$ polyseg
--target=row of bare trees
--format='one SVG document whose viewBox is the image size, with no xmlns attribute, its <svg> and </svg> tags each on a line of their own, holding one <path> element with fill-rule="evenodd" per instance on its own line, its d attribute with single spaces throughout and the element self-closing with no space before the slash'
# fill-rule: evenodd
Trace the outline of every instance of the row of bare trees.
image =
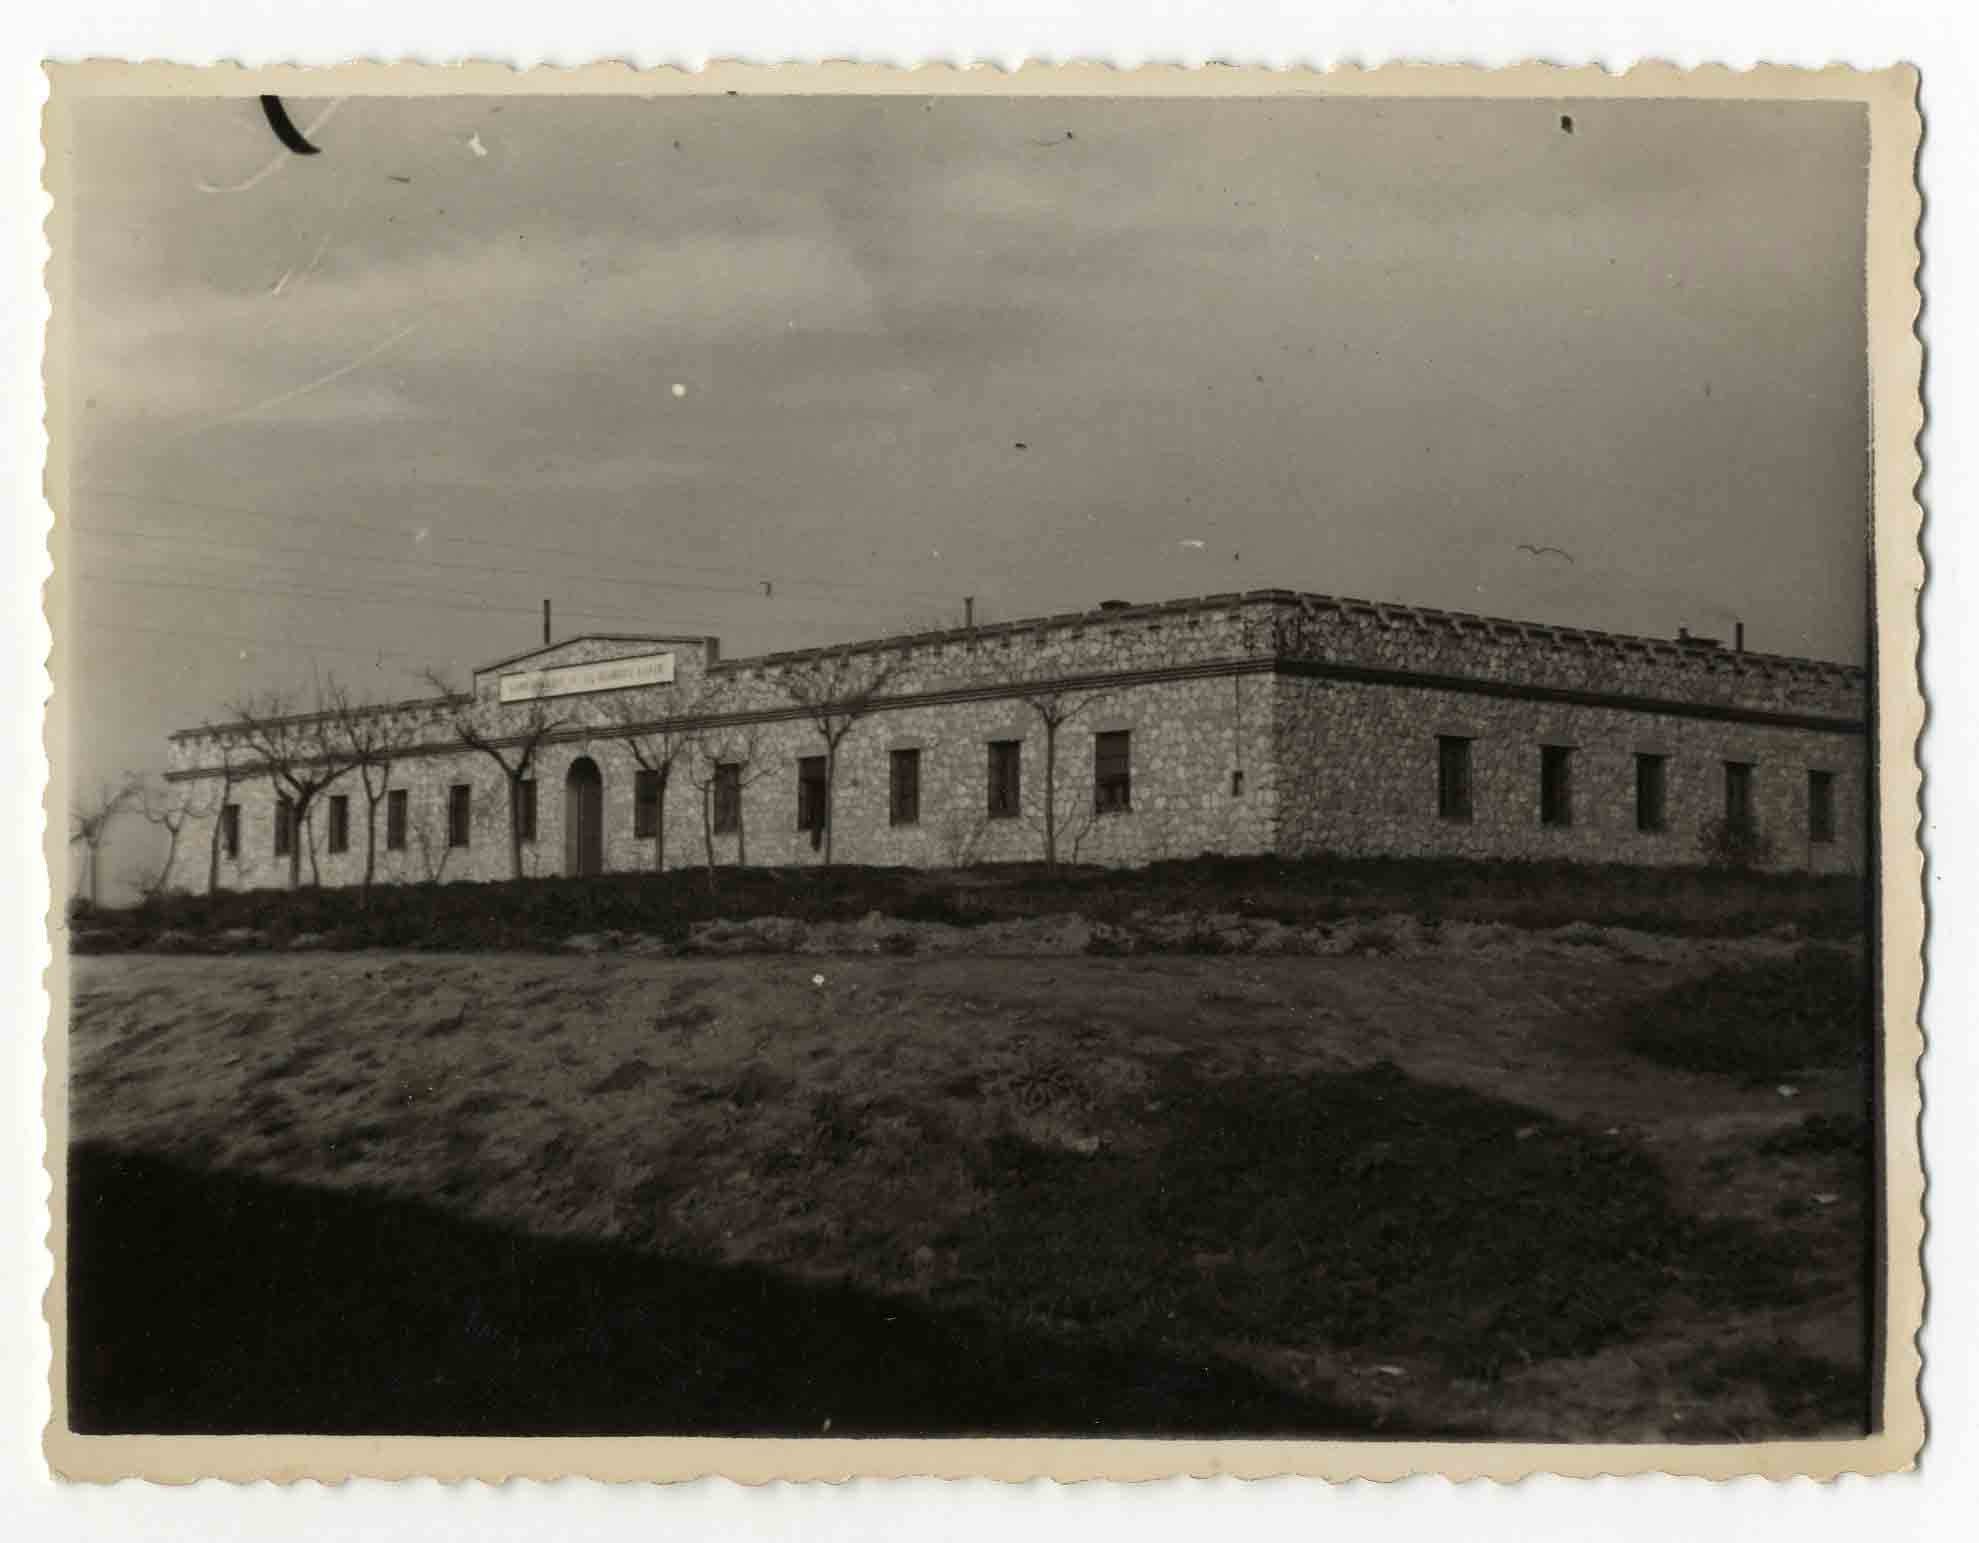
<svg viewBox="0 0 1979 1543">
<path fill-rule="evenodd" d="M 458 691 L 439 673 L 427 672 L 436 697 L 424 703 L 376 704 L 359 700 L 333 678 L 321 687 L 312 708 L 280 690 L 242 696 L 226 704 L 229 723 L 205 725 L 209 775 L 161 788 L 138 776 L 73 805 L 71 839 L 87 851 L 86 888 L 92 904 L 97 900 L 99 858 L 107 833 L 118 817 L 134 812 L 165 834 L 166 854 L 139 885 L 149 895 L 171 886 L 185 829 L 210 819 L 207 889 L 218 889 L 225 831 L 221 813 L 244 783 L 265 778 L 286 812 L 290 888 L 301 887 L 306 853 L 311 884 L 321 882 L 313 830 L 315 808 L 331 788 L 354 779 L 363 794 L 365 856 L 361 892 L 367 902 L 378 867 L 378 818 L 405 755 L 437 725 L 496 765 L 505 783 L 511 874 L 524 876 L 525 794 L 543 746 L 563 730 L 586 726 L 616 739 L 656 785 L 654 865 L 665 868 L 667 794 L 679 774 L 698 794 L 705 859 L 714 867 L 718 789 L 727 778 L 740 863 L 747 861 L 747 830 L 741 815 L 749 788 L 771 773 L 757 726 L 707 725 L 738 704 L 717 684 L 656 722 L 648 699 L 631 692 L 599 698 L 588 722 L 549 698 L 504 705 Z M 819 736 L 825 766 L 819 836 L 823 863 L 833 862 L 836 793 L 843 748 L 858 724 L 879 706 L 906 662 L 898 653 L 845 649 L 809 656 L 782 669 L 777 684 Z M 1045 862 L 1056 868 L 1068 821 L 1058 793 L 1060 731 L 1108 695 L 1042 681 L 1019 695 L 1043 729 L 1043 797 L 1027 801 L 1041 820 Z M 1074 856 L 1085 826 L 1074 826 Z"/>
</svg>

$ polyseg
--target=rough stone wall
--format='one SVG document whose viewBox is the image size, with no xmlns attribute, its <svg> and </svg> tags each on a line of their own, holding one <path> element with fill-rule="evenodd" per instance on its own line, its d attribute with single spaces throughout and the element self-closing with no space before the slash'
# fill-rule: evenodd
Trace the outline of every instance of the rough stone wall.
<svg viewBox="0 0 1979 1543">
<path fill-rule="evenodd" d="M 1276 679 L 1280 817 L 1275 844 L 1279 853 L 1540 858 L 1656 864 L 1696 863 L 1703 824 L 1725 813 L 1725 761 L 1751 763 L 1753 808 L 1762 832 L 1774 840 L 1777 865 L 1826 872 L 1861 872 L 1867 821 L 1866 750 L 1862 736 L 1780 727 L 1319 679 Z M 1438 812 L 1438 739 L 1446 734 L 1472 739 L 1473 818 L 1444 819 Z M 1572 819 L 1566 826 L 1544 825 L 1540 818 L 1541 746 L 1571 745 Z M 1666 756 L 1666 827 L 1661 833 L 1636 830 L 1635 756 L 1640 753 Z M 1809 841 L 1807 772 L 1818 769 L 1835 773 L 1836 839 L 1830 844 Z"/>
<path fill-rule="evenodd" d="M 1055 780 L 1061 859 L 1132 864 L 1206 851 L 1255 852 L 1269 850 L 1272 813 L 1270 762 L 1273 691 L 1269 675 L 1250 674 L 1150 683 L 1067 698 L 1076 713 L 1058 729 Z M 1020 700 L 1004 699 L 878 711 L 858 721 L 842 742 L 833 802 L 835 861 L 925 866 L 1043 858 L 1046 732 L 1038 713 Z M 378 813 L 380 881 L 507 878 L 506 778 L 487 755 L 461 751 L 400 761 L 392 785 L 408 790 L 409 840 L 404 852 L 385 851 L 385 805 Z M 620 740 L 600 735 L 547 745 L 537 754 L 538 835 L 524 846 L 524 875 L 565 872 L 567 777 L 580 756 L 595 762 L 602 777 L 606 868 L 613 871 L 652 869 L 655 842 L 633 835 L 636 758 Z M 797 824 L 798 757 L 824 754 L 823 740 L 808 719 L 787 718 L 758 726 L 743 801 L 742 833 L 751 863 L 821 863 L 823 852 Z M 286 885 L 287 864 L 273 854 L 274 797 L 265 776 L 240 787 L 242 850 L 238 862 L 222 862 L 222 884 L 238 888 Z M 697 779 L 707 781 L 705 766 L 682 756 L 668 780 L 664 826 L 668 867 L 700 865 L 708 858 Z M 353 774 L 330 790 L 351 795 L 351 843 L 342 855 L 327 852 L 328 795 L 319 796 L 312 822 L 323 883 L 358 883 L 364 863 L 364 799 Z M 1116 728 L 1130 731 L 1132 808 L 1104 815 L 1094 813 L 1094 734 Z M 999 739 L 1020 741 L 1021 813 L 1012 819 L 988 815 L 988 744 Z M 909 826 L 890 821 L 890 752 L 911 747 L 920 749 L 920 819 Z M 446 847 L 448 788 L 463 781 L 471 787 L 472 840 L 466 849 Z M 187 832 L 184 885 L 202 884 L 209 824 L 195 823 Z M 713 859 L 724 865 L 739 860 L 738 835 L 716 834 Z M 1244 792 L 1233 793 L 1232 772 L 1244 770 Z"/>
<path fill-rule="evenodd" d="M 1058 744 L 1059 855 L 1066 860 L 1137 863 L 1209 850 L 1547 856 L 1660 863 L 1697 861 L 1697 827 L 1723 810 L 1723 760 L 1752 761 L 1757 812 L 1784 865 L 1860 870 L 1867 805 L 1862 736 L 1489 695 L 1434 686 L 1439 677 L 1848 720 L 1866 717 L 1862 672 L 1829 665 L 1270 591 L 862 644 L 835 656 L 845 680 L 885 669 L 884 702 L 845 737 L 834 795 L 835 860 L 926 865 L 1042 858 L 1045 727 L 1022 696 L 1052 682 L 1079 680 Z M 680 732 L 696 726 L 725 759 L 750 745 L 742 823 L 751 863 L 817 863 L 823 853 L 797 825 L 797 759 L 825 750 L 815 725 L 792 702 L 789 678 L 821 667 L 817 654 L 720 661 L 710 639 L 581 638 L 477 671 L 469 707 L 484 733 L 519 733 L 538 711 L 557 719 L 557 733 L 537 751 L 538 836 L 524 847 L 524 874 L 566 872 L 566 775 L 586 755 L 602 773 L 606 868 L 651 869 L 655 842 L 632 835 L 636 759 L 619 735 L 618 712 Z M 431 753 L 402 757 L 393 778 L 411 797 L 407 849 L 387 852 L 379 807 L 379 879 L 508 877 L 506 779 L 490 757 L 458 746 L 453 723 L 462 703 L 420 703 L 405 709 Z M 504 706 L 497 701 L 501 674 L 663 651 L 676 655 L 673 684 Z M 233 888 L 286 883 L 286 862 L 272 855 L 273 792 L 263 777 L 240 786 L 242 856 L 221 871 Z M 706 861 L 697 765 L 683 755 L 669 780 L 665 824 L 668 867 Z M 1475 817 L 1466 823 L 1436 816 L 1436 737 L 1445 732 L 1474 738 Z M 1101 817 L 1093 811 L 1093 733 L 1106 728 L 1131 731 L 1133 809 Z M 364 863 L 364 798 L 353 774 L 333 790 L 351 797 L 350 850 L 327 853 L 328 798 L 318 799 L 311 830 L 324 883 L 356 883 Z M 1575 744 L 1573 823 L 1558 829 L 1538 823 L 1539 745 Z M 1668 830 L 1651 836 L 1634 829 L 1634 754 L 1640 750 L 1668 755 Z M 1014 819 L 987 814 L 988 742 L 1021 740 L 1023 812 Z M 920 820 L 909 827 L 889 823 L 889 750 L 921 749 Z M 1836 772 L 1837 842 L 1807 842 L 1807 769 Z M 446 847 L 447 791 L 458 781 L 471 785 L 474 832 L 466 850 Z M 179 882 L 203 884 L 209 823 L 188 827 Z M 175 738 L 172 763 L 181 773 L 215 763 L 210 736 Z M 1324 671 L 1396 673 L 1393 682 L 1272 675 L 1273 659 Z M 714 837 L 715 861 L 737 862 L 742 840 L 729 832 Z"/>
<path fill-rule="evenodd" d="M 1865 714 L 1865 676 L 1859 669 L 1822 662 L 1411 608 L 1313 596 L 1271 595 L 1246 608 L 1258 646 L 1283 658 L 1515 683 L 1531 687 L 1608 693 L 1764 711 L 1829 715 L 1860 720 Z"/>
</svg>

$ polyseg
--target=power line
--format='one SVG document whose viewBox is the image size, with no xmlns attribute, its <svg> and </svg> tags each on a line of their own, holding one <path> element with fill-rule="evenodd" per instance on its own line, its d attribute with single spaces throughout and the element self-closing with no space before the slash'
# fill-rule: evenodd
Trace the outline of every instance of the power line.
<svg viewBox="0 0 1979 1543">
<path fill-rule="evenodd" d="M 308 651 L 334 651 L 375 656 L 429 660 L 431 655 L 367 646 L 335 644 L 188 629 L 170 628 L 120 622 L 84 621 L 77 624 L 95 630 L 131 632 L 195 639 L 208 639 L 251 644 L 259 647 L 286 648 Z"/>
<path fill-rule="evenodd" d="M 442 532 L 437 539 L 511 549 L 534 554 L 607 561 L 650 568 L 714 574 L 787 585 L 866 592 L 877 590 L 924 599 L 955 600 L 961 591 L 913 589 L 879 583 L 790 576 L 733 567 L 686 563 L 668 559 L 664 563 L 626 553 L 594 552 L 589 554 L 570 548 L 546 546 L 494 537 Z M 260 519 L 285 526 L 301 520 L 349 529 L 367 530 L 402 538 L 409 534 L 404 528 L 346 517 L 308 514 L 284 514 L 253 507 L 179 498 L 173 496 L 102 487 L 80 487 L 76 492 L 103 497 L 149 502 Z"/>
<path fill-rule="evenodd" d="M 593 584 L 611 584 L 640 589 L 675 589 L 742 596 L 758 593 L 748 588 L 688 584 L 580 574 L 545 574 L 542 569 L 446 561 L 422 556 L 415 558 L 378 556 L 272 543 L 264 549 L 335 561 L 357 562 L 403 567 L 409 562 L 428 567 L 489 573 L 515 574 L 539 579 L 554 578 Z M 165 532 L 77 521 L 78 528 L 97 533 L 227 550 L 240 544 Z"/>
<path fill-rule="evenodd" d="M 410 581 L 387 579 L 368 581 L 366 590 L 328 590 L 298 582 L 318 574 L 314 565 L 226 554 L 196 558 L 202 574 L 210 563 L 222 563 L 267 571 L 265 575 L 230 571 L 224 576 L 247 581 L 230 585 L 214 579 L 198 579 L 181 568 L 140 559 L 135 574 L 121 568 L 117 573 L 81 575 L 109 582 L 155 582 L 166 588 L 165 580 L 183 581 L 182 587 L 200 586 L 255 595 L 291 594 L 303 597 L 351 598 L 367 604 L 385 603 L 517 614 L 536 614 L 535 604 L 506 606 L 474 589 L 435 589 Z M 652 614 L 581 608 L 568 609 L 565 614 L 644 627 L 654 625 Z M 779 612 L 778 621 L 801 627 L 838 626 L 838 620 L 784 611 Z M 669 621 L 715 627 L 734 623 L 738 617 L 713 618 L 684 615 L 668 610 Z M 450 608 L 443 603 L 450 599 L 466 600 L 470 605 Z M 115 555 L 120 564 L 131 561 L 120 553 Z"/>
<path fill-rule="evenodd" d="M 391 607 L 415 604 L 423 607 L 477 613 L 527 615 L 540 614 L 535 606 L 508 606 L 475 601 L 470 595 L 465 605 L 433 595 L 368 595 L 358 591 L 261 584 L 249 585 L 82 572 L 78 577 L 90 581 L 167 589 L 238 593 L 252 596 L 314 598 L 350 601 L 358 604 Z M 600 612 L 578 609 L 565 614 L 597 621 L 650 625 L 650 619 L 617 612 Z M 440 592 L 466 596 L 467 591 Z"/>
</svg>

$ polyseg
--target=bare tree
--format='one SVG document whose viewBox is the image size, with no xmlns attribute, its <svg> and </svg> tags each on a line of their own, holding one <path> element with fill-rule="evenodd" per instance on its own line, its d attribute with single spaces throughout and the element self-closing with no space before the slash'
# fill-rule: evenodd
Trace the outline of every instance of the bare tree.
<svg viewBox="0 0 1979 1543">
<path fill-rule="evenodd" d="M 735 833 L 737 841 L 736 866 L 747 866 L 747 790 L 775 770 L 764 755 L 759 725 L 749 724 L 716 736 L 699 736 L 694 753 L 703 770 L 703 778 L 693 781 L 704 801 L 704 837 L 712 857 L 714 798 L 723 769 L 729 767 L 735 790 Z"/>
<path fill-rule="evenodd" d="M 886 687 L 899 675 L 905 662 L 899 653 L 877 654 L 838 648 L 786 666 L 780 677 L 785 691 L 807 716 L 825 744 L 825 766 L 822 857 L 828 867 L 832 861 L 833 804 L 839 749 L 857 722 L 873 710 Z"/>
<path fill-rule="evenodd" d="M 1074 688 L 1041 686 L 1025 693 L 1021 698 L 1037 717 L 1044 731 L 1045 753 L 1042 819 L 1045 858 L 1048 870 L 1055 871 L 1059 861 L 1060 809 L 1057 787 L 1058 743 L 1060 729 L 1084 712 L 1107 701 L 1110 693 L 1085 691 Z"/>
<path fill-rule="evenodd" d="M 411 827 L 412 844 L 417 851 L 425 881 L 430 884 L 438 884 L 443 878 L 454 849 L 450 842 L 435 839 L 430 820 L 422 817 Z"/>
<path fill-rule="evenodd" d="M 209 806 L 193 784 L 160 787 L 134 773 L 129 781 L 138 810 L 146 821 L 167 833 L 167 850 L 156 871 L 138 876 L 138 887 L 144 898 L 150 899 L 166 893 L 169 888 L 183 831 L 188 822 L 212 816 L 218 821 L 217 806 Z"/>
<path fill-rule="evenodd" d="M 627 692 L 605 698 L 600 708 L 612 733 L 627 749 L 639 767 L 655 777 L 657 785 L 654 837 L 654 871 L 665 870 L 667 796 L 676 766 L 684 763 L 696 745 L 695 735 L 676 726 L 680 716 L 692 716 L 710 710 L 713 696 L 698 697 L 670 718 L 657 720 L 651 716 L 651 703 Z"/>
<path fill-rule="evenodd" d="M 949 866 L 953 868 L 967 867 L 975 861 L 990 823 L 988 813 L 979 807 L 972 814 L 960 809 L 951 809 L 943 815 L 937 827 L 937 833 Z"/>
<path fill-rule="evenodd" d="M 523 786 L 531 779 L 538 752 L 547 740 L 573 720 L 554 712 L 543 697 L 501 707 L 479 702 L 473 694 L 458 693 L 438 672 L 428 671 L 424 677 L 446 701 L 446 710 L 452 728 L 463 743 L 489 757 L 501 770 L 507 783 L 508 827 L 512 878 L 524 878 Z"/>
<path fill-rule="evenodd" d="M 366 854 L 359 904 L 367 907 L 377 868 L 377 811 L 390 792 L 397 762 L 418 738 L 418 720 L 400 709 L 357 702 L 333 677 L 326 690 L 329 736 L 344 763 L 358 774 L 366 802 Z"/>
<path fill-rule="evenodd" d="M 718 764 L 705 754 L 701 743 L 697 740 L 691 746 L 684 762 L 686 778 L 695 791 L 703 840 L 705 866 L 710 886 L 714 883 L 715 857 L 713 822 L 713 800 Z"/>
<path fill-rule="evenodd" d="M 203 728 L 218 758 L 218 788 L 212 803 L 213 826 L 210 833 L 207 891 L 210 895 L 218 892 L 226 815 L 234 790 L 244 779 L 243 756 L 234 736 L 217 728 L 209 722 Z"/>
<path fill-rule="evenodd" d="M 128 781 L 115 788 L 104 784 L 93 799 L 78 799 L 70 808 L 71 843 L 81 843 L 86 851 L 85 881 L 89 906 L 94 909 L 99 903 L 99 860 L 102 847 L 114 820 L 129 807 L 137 792 L 134 782 Z"/>
<path fill-rule="evenodd" d="M 255 771 L 267 776 L 279 802 L 286 800 L 290 859 L 289 888 L 300 888 L 301 860 L 305 845 L 310 855 L 312 884 L 320 883 L 313 834 L 313 807 L 318 796 L 351 769 L 326 729 L 329 718 L 319 698 L 317 711 L 302 714 L 281 691 L 271 691 L 259 697 L 245 697 L 229 705 L 239 736 L 258 764 Z"/>
</svg>

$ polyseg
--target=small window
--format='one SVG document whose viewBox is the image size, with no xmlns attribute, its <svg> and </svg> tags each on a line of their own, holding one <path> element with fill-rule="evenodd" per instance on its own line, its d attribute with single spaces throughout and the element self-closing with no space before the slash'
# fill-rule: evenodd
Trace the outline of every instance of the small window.
<svg viewBox="0 0 1979 1543">
<path fill-rule="evenodd" d="M 285 795 L 278 798 L 274 814 L 274 856 L 291 856 L 294 843 L 295 812 L 293 802 Z"/>
<path fill-rule="evenodd" d="M 349 797 L 345 795 L 333 795 L 329 801 L 328 838 L 328 851 L 333 854 L 348 852 L 349 845 Z"/>
<path fill-rule="evenodd" d="M 1243 796 L 1245 786 L 1245 773 L 1241 768 L 1232 771 L 1231 784 L 1231 793 L 1233 797 Z"/>
<path fill-rule="evenodd" d="M 1563 746 L 1547 745 L 1541 747 L 1540 817 L 1542 825 L 1562 827 L 1572 824 L 1572 787 L 1571 782 L 1572 748 Z"/>
<path fill-rule="evenodd" d="M 1831 771 L 1811 770 L 1808 775 L 1809 840 L 1818 843 L 1832 843 L 1836 838 L 1835 777 Z"/>
<path fill-rule="evenodd" d="M 1469 820 L 1473 817 L 1472 768 L 1472 740 L 1466 737 L 1440 736 L 1438 740 L 1438 813 L 1444 819 Z"/>
<path fill-rule="evenodd" d="M 388 794 L 386 804 L 386 846 L 388 851 L 400 851 L 406 848 L 408 833 L 408 792 L 404 789 L 393 789 Z"/>
<path fill-rule="evenodd" d="M 826 756 L 800 757 L 798 764 L 798 829 L 817 836 L 824 830 L 827 818 L 826 777 Z"/>
<path fill-rule="evenodd" d="M 1725 762 L 1725 819 L 1732 824 L 1747 824 L 1753 819 L 1752 795 L 1753 767 L 1751 763 Z"/>
<path fill-rule="evenodd" d="M 238 803 L 227 803 L 221 809 L 221 838 L 223 855 L 229 860 L 238 860 L 240 853 L 240 807 Z"/>
<path fill-rule="evenodd" d="M 1659 754 L 1637 754 L 1636 759 L 1636 828 L 1642 832 L 1661 832 L 1667 828 L 1667 796 L 1666 757 Z"/>
<path fill-rule="evenodd" d="M 537 838 L 538 815 L 538 783 L 531 777 L 514 784 L 516 831 L 521 841 L 530 842 Z"/>
<path fill-rule="evenodd" d="M 641 768 L 634 773 L 634 837 L 640 839 L 656 838 L 658 832 L 661 791 L 660 775 L 657 770 Z"/>
<path fill-rule="evenodd" d="M 988 746 L 988 815 L 994 818 L 1013 818 L 1019 816 L 1021 804 L 1021 740 L 991 742 Z"/>
<path fill-rule="evenodd" d="M 450 787 L 448 801 L 448 846 L 454 848 L 463 848 L 469 846 L 471 825 L 471 786 L 467 784 L 455 784 Z"/>
<path fill-rule="evenodd" d="M 895 826 L 912 825 L 919 823 L 920 765 L 920 750 L 911 748 L 892 751 L 890 755 L 890 788 L 889 809 L 890 823 Z"/>
<path fill-rule="evenodd" d="M 741 791 L 741 776 L 742 768 L 740 763 L 724 763 L 716 765 L 712 793 L 712 822 L 714 832 L 720 834 L 735 833 L 740 829 L 742 808 Z"/>
<path fill-rule="evenodd" d="M 1131 741 L 1129 731 L 1096 732 L 1094 741 L 1095 810 L 1100 813 L 1123 812 L 1131 809 Z"/>
</svg>

